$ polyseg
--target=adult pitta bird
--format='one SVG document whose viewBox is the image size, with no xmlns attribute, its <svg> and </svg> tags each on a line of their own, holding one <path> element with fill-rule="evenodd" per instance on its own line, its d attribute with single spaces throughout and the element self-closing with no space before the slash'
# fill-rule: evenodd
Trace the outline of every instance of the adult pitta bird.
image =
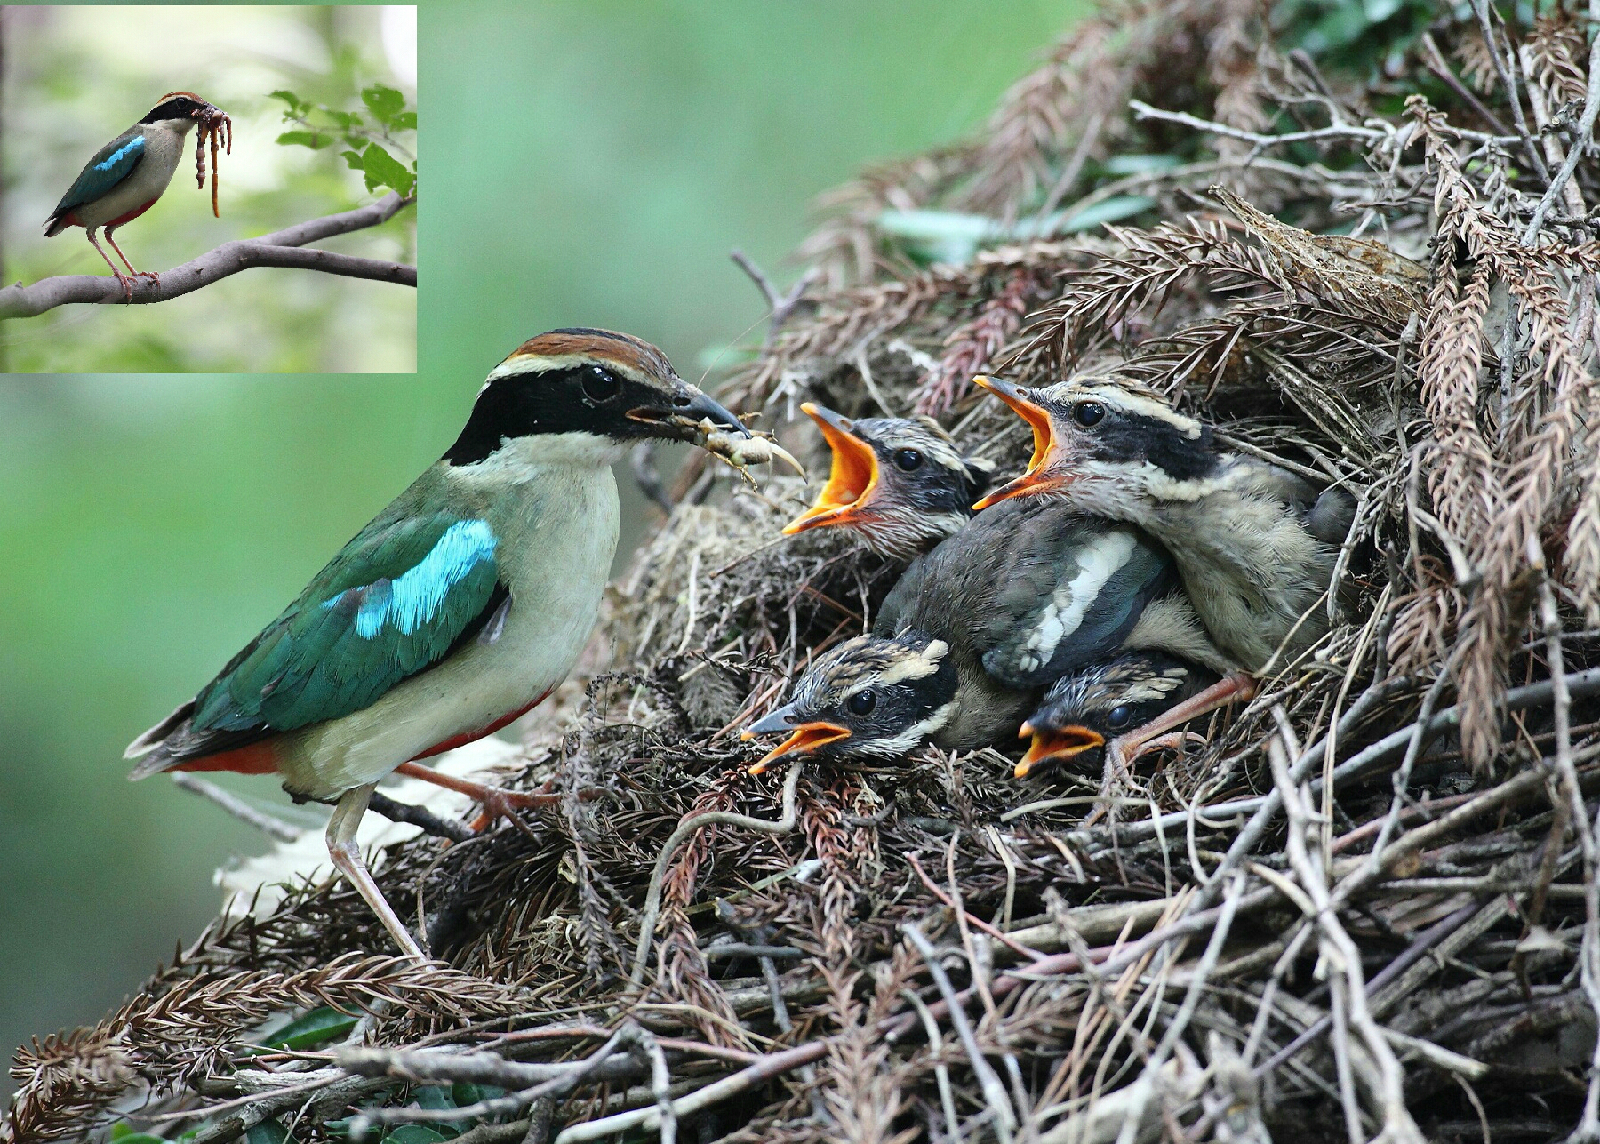
<svg viewBox="0 0 1600 1144">
<path fill-rule="evenodd" d="M 277 773 L 292 796 L 336 803 L 326 838 L 333 863 L 355 884 L 405 953 L 421 958 L 423 952 L 379 891 L 354 843 L 355 830 L 377 783 L 394 770 L 493 732 L 528 711 L 566 678 L 592 629 L 618 540 L 619 502 L 611 465 L 631 443 L 647 438 L 702 442 L 708 426 L 744 433 L 742 424 L 716 401 L 680 379 L 659 349 L 627 334 L 581 328 L 550 331 L 526 341 L 490 373 L 459 436 L 442 457 L 348 543 L 285 610 L 227 664 L 210 684 L 128 747 L 135 779 L 168 769 Z"/>
<path fill-rule="evenodd" d="M 800 407 L 817 423 L 831 451 L 830 475 L 814 504 L 782 529 L 787 536 L 822 527 L 841 527 L 860 537 L 871 549 L 890 558 L 907 560 L 929 549 L 967 524 L 973 514 L 972 503 L 985 493 L 992 476 L 991 462 L 961 455 L 950 436 L 931 418 L 847 418 L 825 407 L 806 402 Z"/>
<path fill-rule="evenodd" d="M 187 133 L 198 123 L 206 123 L 223 116 L 219 109 L 187 91 L 169 93 L 137 123 L 99 149 L 82 170 L 46 222 L 45 236 L 52 238 L 72 226 L 83 226 L 89 241 L 111 269 L 130 302 L 133 295 L 132 279 L 119 271 L 96 239 L 96 228 L 105 227 L 105 236 L 133 277 L 159 278 L 154 272 L 136 271 L 116 243 L 112 232 L 147 211 L 165 193 L 181 158 Z"/>
</svg>

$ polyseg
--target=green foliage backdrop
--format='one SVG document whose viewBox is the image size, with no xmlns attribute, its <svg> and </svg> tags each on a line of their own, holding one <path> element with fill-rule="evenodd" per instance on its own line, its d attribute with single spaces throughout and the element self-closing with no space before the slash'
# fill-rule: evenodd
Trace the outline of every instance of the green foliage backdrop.
<svg viewBox="0 0 1600 1144">
<path fill-rule="evenodd" d="M 786 280 L 782 259 L 804 233 L 809 200 L 868 162 L 926 148 L 970 130 L 1078 10 L 1076 0 L 974 5 L 965 0 L 783 3 L 549 0 L 538 5 L 426 3 L 421 10 L 422 136 L 420 372 L 413 376 L 133 376 L 0 378 L 0 910 L 0 1044 L 96 1018 L 215 911 L 209 872 L 233 854 L 263 850 L 263 839 L 158 779 L 130 786 L 119 753 L 129 739 L 188 695 L 291 596 L 331 552 L 449 443 L 488 367 L 533 331 L 577 322 L 626 328 L 661 344 L 687 376 L 698 374 L 701 349 L 729 342 L 764 315 L 754 288 L 727 260 L 735 244 Z M 267 272 L 252 272 L 238 306 L 273 291 Z M 233 789 L 284 802 L 271 782 L 240 780 Z M 224 326 L 206 337 L 248 352 L 248 340 Z"/>
</svg>

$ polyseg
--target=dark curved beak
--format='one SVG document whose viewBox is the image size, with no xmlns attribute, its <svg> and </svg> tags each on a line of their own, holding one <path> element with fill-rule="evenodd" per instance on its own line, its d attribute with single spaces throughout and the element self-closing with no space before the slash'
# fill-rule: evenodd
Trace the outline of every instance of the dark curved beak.
<svg viewBox="0 0 1600 1144">
<path fill-rule="evenodd" d="M 693 385 L 679 381 L 671 390 L 661 393 L 658 400 L 630 409 L 627 414 L 628 418 L 651 426 L 657 436 L 703 445 L 712 430 L 734 431 L 748 438 L 751 434 L 738 418 L 718 402 Z"/>
</svg>

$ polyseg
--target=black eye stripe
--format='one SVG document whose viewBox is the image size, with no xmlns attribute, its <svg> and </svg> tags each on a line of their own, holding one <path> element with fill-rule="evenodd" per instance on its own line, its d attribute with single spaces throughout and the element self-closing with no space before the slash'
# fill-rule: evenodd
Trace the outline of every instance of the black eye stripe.
<svg viewBox="0 0 1600 1144">
<path fill-rule="evenodd" d="M 1182 429 L 1160 418 L 1110 408 L 1088 435 L 1095 455 L 1109 461 L 1128 461 L 1147 460 L 1175 479 L 1194 479 L 1211 475 L 1219 465 L 1220 458 L 1213 448 L 1209 428 L 1197 438 L 1188 436 Z"/>
</svg>

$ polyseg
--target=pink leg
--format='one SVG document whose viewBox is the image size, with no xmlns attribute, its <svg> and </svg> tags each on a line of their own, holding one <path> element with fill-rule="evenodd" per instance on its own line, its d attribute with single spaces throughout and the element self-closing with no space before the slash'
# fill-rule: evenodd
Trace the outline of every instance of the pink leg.
<svg viewBox="0 0 1600 1144">
<path fill-rule="evenodd" d="M 124 276 L 105 253 L 95 236 L 95 228 L 90 227 L 85 229 L 88 239 L 112 271 L 118 282 L 122 285 L 128 302 L 132 301 L 133 292 L 131 280 Z"/>
<path fill-rule="evenodd" d="M 515 792 L 443 774 L 431 768 L 409 761 L 397 768 L 397 773 L 422 780 L 467 795 L 482 805 L 483 813 L 471 826 L 480 832 L 502 817 L 511 818 L 511 810 L 516 808 L 554 805 L 559 802 L 561 795 L 547 792 Z"/>
<path fill-rule="evenodd" d="M 402 953 L 424 962 L 428 960 L 418 943 L 387 901 L 366 866 L 355 839 L 356 830 L 365 811 L 376 784 L 369 784 L 348 791 L 341 797 L 329 821 L 326 833 L 326 842 L 332 862 L 352 883 L 393 937 Z"/>
<path fill-rule="evenodd" d="M 1181 746 L 1191 737 L 1187 734 L 1174 736 L 1168 734 L 1183 723 L 1237 701 L 1247 701 L 1255 695 L 1255 680 L 1246 673 L 1235 673 L 1169 709 L 1153 720 L 1108 742 L 1105 747 L 1102 794 L 1109 797 L 1120 785 L 1132 762 L 1148 751 L 1162 747 Z"/>
<path fill-rule="evenodd" d="M 145 272 L 137 271 L 132 267 L 130 262 L 114 241 L 113 232 L 116 228 L 112 226 L 107 226 L 104 233 L 107 240 L 127 267 L 130 273 L 136 277 L 149 277 L 159 286 L 159 275 L 155 272 Z"/>
</svg>

